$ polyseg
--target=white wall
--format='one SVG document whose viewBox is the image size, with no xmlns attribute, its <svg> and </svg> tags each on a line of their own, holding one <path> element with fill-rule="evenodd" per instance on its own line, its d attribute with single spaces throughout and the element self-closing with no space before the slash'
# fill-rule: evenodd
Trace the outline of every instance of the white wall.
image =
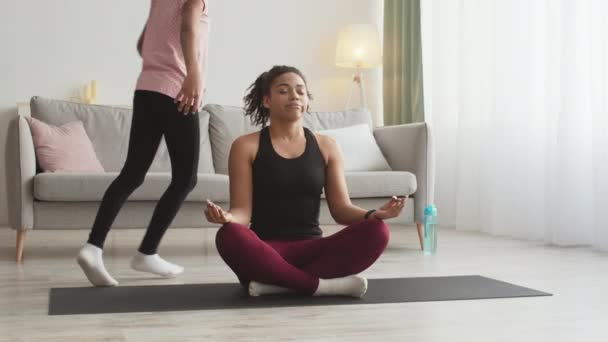
<svg viewBox="0 0 608 342">
<path fill-rule="evenodd" d="M 60 1 L 20 0 L 0 3 L 0 71 L 0 144 L 5 147 L 9 121 L 16 116 L 15 102 L 28 100 L 32 95 L 68 99 L 74 90 L 94 78 L 99 81 L 99 103 L 130 104 L 135 80 L 140 68 L 140 62 L 135 49 L 135 43 L 148 13 L 149 1 L 145 0 L 64 0 Z M 341 26 L 352 23 L 375 23 L 382 29 L 382 0 L 265 0 L 261 1 L 239 0 L 211 0 L 210 4 L 211 30 L 207 102 L 224 104 L 241 105 L 245 89 L 261 73 L 275 64 L 293 65 L 301 69 L 307 77 L 310 89 L 315 97 L 312 110 L 339 110 L 343 108 L 350 84 L 351 71 L 333 66 L 333 58 L 337 33 Z M 365 71 L 368 103 L 374 115 L 379 119 L 382 98 L 381 69 Z M 5 170 L 5 148 L 0 148 L 0 225 L 7 224 Z"/>
</svg>

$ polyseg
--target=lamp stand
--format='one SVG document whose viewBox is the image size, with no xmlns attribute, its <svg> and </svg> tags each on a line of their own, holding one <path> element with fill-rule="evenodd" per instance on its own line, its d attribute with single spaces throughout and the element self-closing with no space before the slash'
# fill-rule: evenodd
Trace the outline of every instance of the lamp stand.
<svg viewBox="0 0 608 342">
<path fill-rule="evenodd" d="M 353 93 L 355 86 L 358 86 L 360 95 L 361 107 L 366 108 L 367 106 L 363 77 L 361 72 L 361 68 L 358 68 L 353 76 L 353 81 L 351 84 L 345 108 L 346 110 L 350 109 L 350 105 Z"/>
</svg>

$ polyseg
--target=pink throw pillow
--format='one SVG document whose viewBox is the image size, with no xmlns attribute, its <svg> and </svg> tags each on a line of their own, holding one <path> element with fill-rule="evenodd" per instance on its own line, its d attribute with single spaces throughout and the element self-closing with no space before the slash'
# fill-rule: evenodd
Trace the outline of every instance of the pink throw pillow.
<svg viewBox="0 0 608 342">
<path fill-rule="evenodd" d="M 94 149 L 81 121 L 75 121 L 67 123 L 59 127 L 47 124 L 34 118 L 26 117 L 32 133 L 37 159 L 42 169 L 46 172 L 53 172 L 57 171 L 70 172 L 80 172 L 101 173 L 105 172 L 95 153 Z"/>
</svg>

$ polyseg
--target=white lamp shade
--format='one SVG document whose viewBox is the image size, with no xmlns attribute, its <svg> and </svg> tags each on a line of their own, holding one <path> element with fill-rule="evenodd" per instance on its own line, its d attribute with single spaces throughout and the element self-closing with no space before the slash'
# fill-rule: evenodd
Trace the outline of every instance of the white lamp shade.
<svg viewBox="0 0 608 342">
<path fill-rule="evenodd" d="M 351 68 L 373 68 L 382 65 L 382 56 L 378 31 L 375 25 L 369 24 L 356 24 L 347 26 L 341 29 L 339 33 L 335 62 L 336 66 Z"/>
</svg>

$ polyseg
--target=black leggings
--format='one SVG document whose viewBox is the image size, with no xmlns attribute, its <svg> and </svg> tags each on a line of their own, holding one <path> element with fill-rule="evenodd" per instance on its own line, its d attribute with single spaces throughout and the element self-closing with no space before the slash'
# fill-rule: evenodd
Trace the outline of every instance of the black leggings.
<svg viewBox="0 0 608 342">
<path fill-rule="evenodd" d="M 172 171 L 172 179 L 169 186 L 158 202 L 138 251 L 145 254 L 155 254 L 159 244 L 166 230 L 173 220 L 187 195 L 196 186 L 200 143 L 199 114 L 186 115 L 179 113 L 172 97 L 155 92 L 137 90 L 134 95 L 133 114 L 127 158 L 119 175 L 107 189 L 97 214 L 88 242 L 102 248 L 107 235 L 119 211 L 132 192 L 141 185 L 154 158 L 162 138 L 164 136 L 170 158 Z"/>
</svg>

